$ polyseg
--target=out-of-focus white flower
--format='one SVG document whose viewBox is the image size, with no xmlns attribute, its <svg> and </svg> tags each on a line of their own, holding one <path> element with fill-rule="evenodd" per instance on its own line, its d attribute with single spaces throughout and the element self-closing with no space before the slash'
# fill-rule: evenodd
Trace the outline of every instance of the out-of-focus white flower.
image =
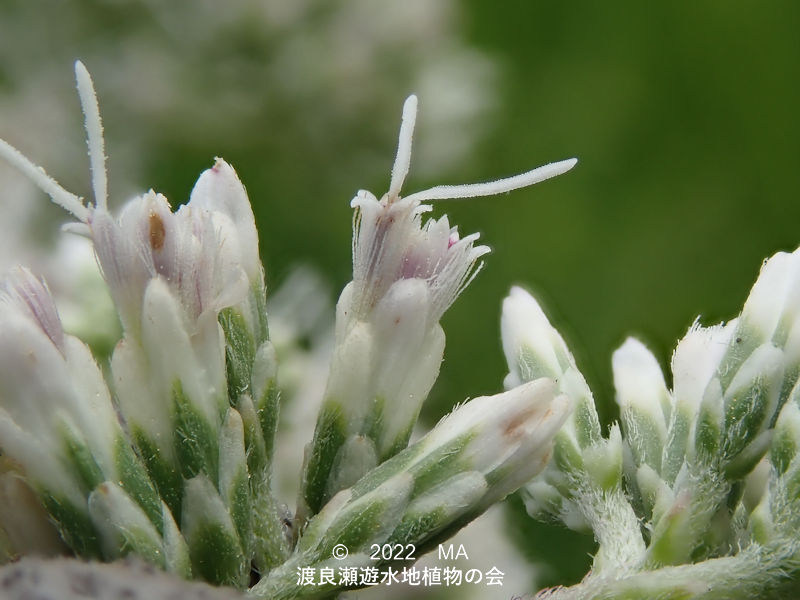
<svg viewBox="0 0 800 600">
<path fill-rule="evenodd" d="M 245 190 L 232 168 L 220 159 L 199 178 L 188 204 L 173 213 L 164 197 L 151 191 L 128 202 L 116 220 L 108 211 L 104 145 L 99 110 L 91 78 L 79 61 L 75 67 L 78 91 L 84 113 L 95 203 L 89 204 L 67 191 L 7 143 L 0 139 L 0 155 L 29 177 L 58 204 L 79 220 L 67 228 L 90 238 L 124 328 L 124 337 L 113 353 L 111 368 L 118 405 L 131 439 L 123 441 L 120 426 L 106 428 L 114 450 L 89 448 L 86 464 L 97 458 L 103 468 L 69 498 L 80 513 L 86 510 L 77 497 L 90 492 L 89 513 L 104 542 L 101 549 L 109 559 L 114 557 L 111 548 L 143 546 L 141 552 L 160 564 L 182 571 L 188 562 L 182 558 L 180 535 L 170 528 L 172 512 L 180 521 L 184 505 L 185 482 L 202 475 L 217 490 L 215 503 L 223 505 L 237 525 L 235 533 L 238 559 L 211 573 L 220 582 L 239 581 L 243 567 L 251 560 L 264 571 L 286 555 L 285 541 L 271 494 L 269 476 L 277 412 L 276 363 L 266 324 L 264 281 L 254 220 Z M 150 533 L 128 541 L 126 526 L 136 529 L 137 513 L 151 520 L 162 539 L 151 557 Z M 63 345 L 48 311 L 30 310 L 57 347 Z M 154 491 L 129 442 L 134 444 L 167 509 L 147 493 Z M 115 473 L 116 461 L 131 465 L 131 473 Z M 105 480 L 119 482 L 120 488 L 95 488 Z M 23 301 L 36 296 L 18 285 Z M 4 444 L 12 444 L 16 431 L 11 426 Z M 250 494 L 258 516 L 251 521 Z M 189 543 L 189 553 L 195 552 L 196 538 Z M 135 483 L 140 489 L 126 489 Z"/>
<path fill-rule="evenodd" d="M 267 303 L 270 320 L 270 336 L 279 358 L 281 399 L 280 424 L 276 438 L 273 482 L 278 498 L 296 498 L 299 491 L 298 475 L 302 470 L 304 445 L 313 437 L 315 421 L 308 416 L 317 413 L 323 395 L 333 347 L 334 309 L 330 288 L 320 273 L 308 266 L 300 266 L 293 269 L 284 282 L 270 293 Z"/>
<path fill-rule="evenodd" d="M 76 553 L 86 557 L 103 555 L 111 559 L 123 550 L 97 546 L 97 535 L 90 520 L 89 496 L 105 481 L 114 481 L 128 502 L 154 531 L 162 529 L 164 521 L 161 503 L 121 426 L 101 372 L 86 346 L 76 338 L 63 332 L 53 301 L 44 284 L 25 270 L 19 269 L 2 282 L 0 294 L 0 450 L 18 465 L 25 478 L 36 491 L 64 539 Z M 122 520 L 117 524 L 123 528 L 132 524 Z"/>
<path fill-rule="evenodd" d="M 115 479 L 119 477 L 115 463 L 114 442 L 121 432 L 103 377 L 87 348 L 76 338 L 64 334 L 51 297 L 44 284 L 26 270 L 17 269 L 4 280 L 0 289 L 0 354 L 4 358 L 0 363 L 0 438 L 5 453 L 24 466 L 26 472 L 38 485 L 54 487 L 79 505 L 86 492 L 77 483 L 80 479 L 61 452 L 65 443 L 78 449 L 81 444 L 91 452 L 97 468 L 108 478 Z"/>
</svg>

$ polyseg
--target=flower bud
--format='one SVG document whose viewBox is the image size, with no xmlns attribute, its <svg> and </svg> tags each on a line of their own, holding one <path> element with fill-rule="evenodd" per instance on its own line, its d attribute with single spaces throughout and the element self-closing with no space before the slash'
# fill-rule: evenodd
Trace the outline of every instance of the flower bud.
<svg viewBox="0 0 800 600">
<path fill-rule="evenodd" d="M 672 362 L 674 396 L 678 406 L 683 406 L 694 415 L 700 405 L 706 387 L 717 372 L 720 362 L 727 351 L 737 327 L 739 320 L 732 320 L 726 324 L 705 328 L 695 323 L 679 343 L 673 355 Z"/>
<path fill-rule="evenodd" d="M 617 392 L 616 399 L 620 407 L 622 423 L 624 428 L 626 441 L 632 452 L 636 465 L 647 464 L 660 473 L 663 449 L 667 435 L 667 424 L 671 411 L 671 398 L 664 382 L 663 374 L 656 360 L 643 344 L 632 338 L 628 338 L 624 344 L 613 353 L 612 362 L 615 388 Z"/>
<path fill-rule="evenodd" d="M 135 554 L 154 564 L 166 567 L 161 537 L 140 507 L 118 486 L 112 482 L 103 482 L 91 493 L 88 499 L 89 514 L 93 523 L 100 534 L 104 555 L 107 560 L 113 560 L 129 553 Z"/>
<path fill-rule="evenodd" d="M 204 474 L 186 481 L 184 508 L 182 515 L 181 529 L 188 545 L 193 573 L 211 583 L 221 585 L 244 586 L 249 572 L 249 563 L 245 560 L 239 536 L 230 514 L 213 485 Z"/>
<path fill-rule="evenodd" d="M 231 407 L 228 412 L 219 435 L 219 488 L 220 494 L 227 507 L 239 535 L 245 554 L 249 555 L 249 547 L 252 530 L 251 500 L 246 459 L 244 429 L 242 419 L 238 412 Z"/>
<path fill-rule="evenodd" d="M 228 251 L 234 252 L 251 282 L 260 280 L 262 270 L 258 247 L 258 237 L 251 205 L 244 187 L 232 166 L 220 158 L 216 158 L 214 166 L 200 175 L 191 193 L 188 205 L 194 210 L 205 210 L 211 213 L 213 220 Z M 231 244 L 236 245 L 236 249 L 229 248 Z"/>
<path fill-rule="evenodd" d="M 509 368 L 509 373 L 504 382 L 506 387 L 520 381 L 528 381 L 541 376 L 552 377 L 557 383 L 559 391 L 570 397 L 575 406 L 566 423 L 556 437 L 553 467 L 573 477 L 580 476 L 584 468 L 585 450 L 602 442 L 599 420 L 591 393 L 563 339 L 550 323 L 536 300 L 526 291 L 518 287 L 513 287 L 508 297 L 504 299 L 501 321 L 501 330 L 504 351 Z"/>
<path fill-rule="evenodd" d="M 800 397 L 800 384 L 796 384 L 789 399 L 781 409 L 774 428 L 774 436 L 771 444 L 769 458 L 779 475 L 783 475 L 798 455 L 798 449 L 800 449 L 800 405 L 797 404 Z"/>
<path fill-rule="evenodd" d="M 760 273 L 745 303 L 742 315 L 742 324 L 746 331 L 752 332 L 753 340 L 760 343 L 772 340 L 782 346 L 790 327 L 798 318 L 797 306 L 800 301 L 800 252 L 796 251 L 792 253 L 779 252 L 764 262 Z"/>
<path fill-rule="evenodd" d="M 269 574 L 250 591 L 261 597 L 290 597 L 297 584 L 294 572 L 298 566 L 319 566 L 334 564 L 331 558 L 334 545 L 344 544 L 350 552 L 346 566 L 382 565 L 369 561 L 366 552 L 371 544 L 413 544 L 419 553 L 452 534 L 496 502 L 506 497 L 543 469 L 550 457 L 554 437 L 573 407 L 567 395 L 558 395 L 553 380 L 540 379 L 494 396 L 476 398 L 457 408 L 419 441 L 372 470 L 353 486 L 336 494 L 308 524 L 294 554 L 285 564 Z"/>
<path fill-rule="evenodd" d="M 62 331 L 54 306 L 45 286 L 28 272 L 20 270 L 3 284 L 0 301 L 4 309 L 0 314 L 0 440 L 3 452 L 18 463 L 73 549 L 85 555 L 95 555 L 98 548 L 90 541 L 96 538 L 85 506 L 89 493 L 104 480 L 118 481 L 127 491 L 156 528 L 162 526 L 156 493 L 132 451 L 118 420 L 102 375 L 88 349 L 78 340 Z"/>
<path fill-rule="evenodd" d="M 694 324 L 677 346 L 672 358 L 674 408 L 672 413 L 662 460 L 661 477 L 670 485 L 674 482 L 686 458 L 687 450 L 694 452 L 696 439 L 692 437 L 697 431 L 695 423 L 708 386 L 716 376 L 722 359 L 727 351 L 737 327 L 737 319 L 726 324 L 707 328 Z M 709 426 L 720 427 L 718 409 L 708 404 L 706 411 L 711 410 L 713 414 L 707 412 L 702 420 Z M 711 392 L 717 396 L 715 402 L 721 402 L 722 391 L 717 379 Z M 707 440 L 711 442 L 718 433 L 713 435 Z"/>
<path fill-rule="evenodd" d="M 761 433 L 771 425 L 774 420 L 784 375 L 783 353 L 770 343 L 765 343 L 754 350 L 741 366 L 731 381 L 724 394 L 725 434 L 722 451 L 726 462 L 734 460 Z M 753 463 L 758 462 L 759 456 Z"/>
<path fill-rule="evenodd" d="M 509 378 L 506 382 L 506 387 L 512 387 L 526 381 L 531 381 L 539 377 L 550 377 L 557 380 L 574 362 L 562 337 L 551 325 L 537 301 L 526 290 L 515 286 L 504 300 L 501 321 L 501 331 L 504 351 L 509 367 Z"/>
</svg>

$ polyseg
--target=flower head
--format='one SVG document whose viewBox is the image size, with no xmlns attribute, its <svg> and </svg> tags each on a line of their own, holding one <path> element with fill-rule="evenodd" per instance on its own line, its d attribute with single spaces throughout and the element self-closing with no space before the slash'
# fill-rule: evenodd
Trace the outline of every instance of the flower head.
<svg viewBox="0 0 800 600">
<path fill-rule="evenodd" d="M 24 173 L 58 204 L 74 215 L 79 221 L 66 226 L 68 230 L 86 235 L 93 241 L 99 264 L 107 281 L 124 328 L 137 336 L 141 325 L 142 307 L 148 283 L 157 278 L 162 279 L 183 308 L 190 329 L 204 313 L 215 315 L 222 309 L 242 301 L 247 294 L 248 283 L 261 275 L 254 220 L 244 188 L 231 167 L 220 159 L 200 177 L 189 202 L 173 213 L 167 198 L 152 191 L 128 201 L 117 219 L 109 213 L 102 126 L 92 81 L 84 65 L 77 61 L 75 68 L 79 94 L 84 114 L 92 175 L 93 205 L 67 191 L 11 146 L 0 140 L 0 154 Z"/>
<path fill-rule="evenodd" d="M 353 233 L 353 280 L 344 288 L 337 305 L 335 349 L 322 408 L 304 470 L 304 484 L 300 514 L 316 512 L 340 490 L 352 484 L 371 467 L 386 460 L 405 448 L 424 402 L 438 375 L 446 342 L 439 320 L 477 273 L 476 263 L 490 248 L 475 245 L 478 233 L 461 237 L 446 217 L 424 221 L 422 215 L 432 209 L 425 201 L 493 195 L 531 185 L 567 171 L 577 162 L 573 159 L 553 163 L 516 176 L 487 183 L 439 186 L 403 197 L 400 192 L 410 166 L 412 140 L 417 111 L 417 98 L 412 94 L 404 104 L 396 157 L 392 169 L 389 190 L 379 199 L 368 191 L 360 190 L 350 205 L 355 209 Z"/>
<path fill-rule="evenodd" d="M 422 215 L 432 209 L 425 201 L 474 197 L 498 194 L 534 184 L 567 171 L 576 163 L 575 159 L 552 163 L 517 176 L 491 182 L 466 185 L 444 185 L 402 197 L 401 189 L 410 166 L 411 148 L 417 109 L 417 98 L 413 94 L 405 101 L 396 159 L 393 167 L 389 189 L 379 200 L 370 192 L 361 189 L 350 204 L 356 211 L 354 215 L 352 317 L 363 320 L 396 281 L 416 278 L 425 281 L 430 292 L 428 322 L 435 324 L 477 273 L 476 264 L 479 258 L 490 251 L 487 246 L 473 244 L 480 236 L 476 233 L 461 238 L 456 227 L 451 227 L 446 215 L 439 219 L 430 219 L 423 223 Z"/>
</svg>

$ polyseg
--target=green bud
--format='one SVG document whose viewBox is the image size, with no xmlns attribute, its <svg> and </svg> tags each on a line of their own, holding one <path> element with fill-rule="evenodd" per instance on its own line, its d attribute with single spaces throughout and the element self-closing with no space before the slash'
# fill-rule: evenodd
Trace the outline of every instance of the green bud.
<svg viewBox="0 0 800 600">
<path fill-rule="evenodd" d="M 722 450 L 726 460 L 731 461 L 766 428 L 770 425 L 777 407 L 784 370 L 783 361 L 783 352 L 768 343 L 760 346 L 743 363 L 724 393 L 725 437 Z"/>
<path fill-rule="evenodd" d="M 217 491 L 205 475 L 199 475 L 186 482 L 181 530 L 188 546 L 192 564 L 192 572 L 212 584 L 245 587 L 249 573 L 249 561 L 245 558 L 237 531 L 232 519 Z"/>
<path fill-rule="evenodd" d="M 217 441 L 218 433 L 215 426 L 190 398 L 185 394 L 182 384 L 178 379 L 173 382 L 171 411 L 174 425 L 173 438 L 177 456 L 184 479 L 189 479 L 201 473 L 205 474 L 213 480 L 217 480 L 219 469 L 219 451 Z"/>
<path fill-rule="evenodd" d="M 225 336 L 225 345 L 228 393 L 229 399 L 235 399 L 241 394 L 250 392 L 250 382 L 256 348 L 256 344 L 253 333 L 239 307 L 229 307 L 220 311 L 218 319 Z"/>
<path fill-rule="evenodd" d="M 671 399 L 658 363 L 651 353 L 639 341 L 629 338 L 614 354 L 612 360 L 615 387 L 617 391 L 616 400 L 620 407 L 622 425 L 625 432 L 625 437 L 636 465 L 646 464 L 660 473 L 663 450 L 667 436 L 667 424 L 671 411 Z"/>
<path fill-rule="evenodd" d="M 611 491 L 621 486 L 623 454 L 623 450 L 621 433 L 618 425 L 614 424 L 610 429 L 608 438 L 593 446 L 583 450 L 584 469 L 595 486 L 606 491 Z"/>
<path fill-rule="evenodd" d="M 239 413 L 231 407 L 221 430 L 219 441 L 219 456 L 220 472 L 219 487 L 220 495 L 225 503 L 236 527 L 245 554 L 249 556 L 249 548 L 252 531 L 251 501 L 245 452 L 244 435 L 242 420 Z"/>
<path fill-rule="evenodd" d="M 254 358 L 251 382 L 251 388 L 252 398 L 264 440 L 267 457 L 267 461 L 271 463 L 274 447 L 274 441 L 277 429 L 279 412 L 279 390 L 277 382 L 277 358 L 275 349 L 271 342 L 265 341 L 259 347 Z"/>
<path fill-rule="evenodd" d="M 676 404 L 672 413 L 662 454 L 661 467 L 661 478 L 669 485 L 673 484 L 685 460 L 689 441 L 689 437 L 695 417 L 695 411 L 690 409 L 687 404 Z"/>
<path fill-rule="evenodd" d="M 190 579 L 192 575 L 191 560 L 188 546 L 175 521 L 171 512 L 166 504 L 162 502 L 162 511 L 164 528 L 163 539 L 163 545 L 166 570 L 186 579 Z"/>
<path fill-rule="evenodd" d="M 90 518 L 100 534 L 105 559 L 112 560 L 131 552 L 163 568 L 166 566 L 161 537 L 141 507 L 130 498 L 121 487 L 111 482 L 103 482 L 89 495 L 88 504 Z"/>
<path fill-rule="evenodd" d="M 636 483 L 639 490 L 646 515 L 650 517 L 653 522 L 657 522 L 663 515 L 663 511 L 674 501 L 674 496 L 669 486 L 659 475 L 653 468 L 646 464 L 641 464 L 636 471 Z"/>
<path fill-rule="evenodd" d="M 488 485 L 484 476 L 474 470 L 453 476 L 416 497 L 407 508 L 401 522 L 392 535 L 389 541 L 402 543 L 408 540 L 418 540 L 424 536 L 430 538 L 458 521 L 459 517 L 470 512 L 488 492 Z M 416 552 L 424 552 L 424 547 L 419 547 Z"/>
<path fill-rule="evenodd" d="M 696 535 L 692 523 L 691 493 L 684 489 L 675 499 L 668 510 L 659 512 L 661 516 L 653 532 L 651 542 L 647 549 L 646 558 L 646 564 L 651 567 L 679 564 L 685 561 L 697 543 Z"/>
<path fill-rule="evenodd" d="M 800 408 L 795 399 L 795 391 L 791 397 L 782 408 L 774 429 L 774 435 L 770 449 L 770 459 L 780 476 L 785 473 L 796 456 L 800 447 Z"/>
<path fill-rule="evenodd" d="M 720 448 L 724 425 L 722 390 L 718 380 L 714 379 L 709 384 L 704 394 L 695 425 L 693 453 L 695 459 L 706 465 L 711 464 L 718 460 L 718 455 Z"/>
<path fill-rule="evenodd" d="M 352 486 L 366 473 L 379 464 L 374 442 L 364 435 L 351 435 L 338 450 L 331 469 L 331 475 L 326 487 L 326 496 L 331 497 L 338 491 Z"/>
<path fill-rule="evenodd" d="M 762 545 L 768 545 L 775 536 L 775 525 L 770 508 L 770 498 L 768 493 L 754 509 L 750 515 L 749 520 L 749 532 L 752 540 Z"/>
</svg>

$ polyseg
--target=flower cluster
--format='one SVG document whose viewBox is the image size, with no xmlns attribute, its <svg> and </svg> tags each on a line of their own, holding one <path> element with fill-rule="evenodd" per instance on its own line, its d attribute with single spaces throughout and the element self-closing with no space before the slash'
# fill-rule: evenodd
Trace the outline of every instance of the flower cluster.
<svg viewBox="0 0 800 600">
<path fill-rule="evenodd" d="M 506 382 L 509 386 L 545 375 L 558 379 L 560 390 L 575 401 L 577 408 L 555 439 L 554 459 L 541 474 L 525 486 L 526 504 L 531 515 L 559 520 L 573 529 L 591 529 L 599 545 L 591 573 L 580 585 L 542 593 L 548 598 L 628 597 L 633 598 L 672 597 L 705 598 L 793 597 L 796 592 L 800 547 L 800 497 L 798 484 L 800 436 L 800 320 L 796 317 L 800 287 L 800 252 L 780 253 L 767 260 L 739 318 L 710 328 L 694 324 L 679 343 L 672 357 L 672 390 L 668 388 L 657 360 L 641 342 L 630 337 L 613 355 L 613 375 L 621 421 L 602 436 L 591 395 L 566 346 L 531 295 L 519 288 L 513 289 L 503 308 L 503 340 L 510 371 Z"/>
<path fill-rule="evenodd" d="M 414 95 L 405 102 L 397 155 L 388 192 L 379 200 L 368 191 L 360 191 L 351 204 L 356 209 L 353 237 L 353 278 L 339 297 L 336 314 L 336 342 L 325 397 L 304 471 L 301 518 L 314 514 L 340 490 L 350 486 L 373 467 L 405 449 L 423 403 L 437 377 L 445 346 L 445 335 L 438 321 L 477 272 L 476 261 L 490 250 L 485 246 L 474 246 L 478 233 L 461 238 L 456 227 L 450 227 L 447 216 L 422 223 L 422 215 L 431 209 L 426 200 L 468 197 L 500 193 L 539 182 L 568 170 L 576 163 L 572 160 L 551 164 L 508 179 L 481 184 L 437 187 L 401 198 L 400 191 L 410 165 L 412 138 L 418 101 Z"/>
<path fill-rule="evenodd" d="M 272 481 L 279 405 L 279 354 L 267 323 L 265 282 L 254 219 L 244 187 L 232 167 L 220 159 L 198 179 L 187 203 L 174 212 L 164 197 L 152 191 L 129 201 L 116 217 L 108 209 L 102 128 L 92 82 L 84 66 L 76 63 L 78 90 L 86 119 L 94 204 L 69 193 L 11 146 L 0 140 L 0 153 L 76 218 L 66 229 L 90 239 L 123 329 L 107 370 L 98 365 L 84 342 L 66 332 L 46 284 L 26 268 L 15 268 L 0 282 L 0 558 L 68 550 L 80 557 L 110 561 L 131 553 L 180 576 L 246 589 L 255 598 L 327 597 L 367 583 L 326 577 L 309 585 L 297 573 L 369 572 L 391 574 L 394 559 L 369 553 L 374 546 L 413 547 L 417 558 L 519 488 L 530 515 L 592 532 L 599 545 L 590 574 L 577 586 L 541 591 L 540 598 L 704 598 L 797 597 L 800 575 L 800 250 L 766 260 L 740 316 L 724 325 L 691 327 L 672 355 L 671 390 L 655 356 L 638 340 L 628 339 L 612 356 L 619 420 L 604 433 L 590 389 L 567 346 L 532 295 L 516 286 L 502 304 L 501 334 L 508 367 L 504 393 L 467 400 L 413 444 L 408 444 L 422 405 L 437 377 L 446 342 L 440 319 L 476 275 L 489 248 L 477 244 L 478 234 L 462 236 L 446 217 L 424 220 L 432 200 L 497 194 L 533 184 L 570 170 L 575 160 L 552 163 L 520 175 L 486 183 L 437 187 L 402 197 L 401 190 L 410 167 L 417 98 L 406 100 L 388 192 L 380 198 L 361 190 L 353 200 L 353 275 L 337 302 L 330 363 L 313 434 L 305 450 L 294 514 L 277 499 Z M 308 316 L 321 312 L 313 303 L 296 311 Z M 278 346 L 292 336 L 278 329 Z"/>
<path fill-rule="evenodd" d="M 19 481 L 34 493 L 27 514 L 48 517 L 69 549 L 80 557 L 110 560 L 132 553 L 184 577 L 245 588 L 257 577 L 251 593 L 264 598 L 318 595 L 340 589 L 310 589 L 296 583 L 296 569 L 324 566 L 336 544 L 346 544 L 351 554 L 343 568 L 365 566 L 370 543 L 414 544 L 420 551 L 449 536 L 542 470 L 550 457 L 554 437 L 572 411 L 573 403 L 549 377 L 541 377 L 494 396 L 477 398 L 463 404 L 414 445 L 407 446 L 421 406 L 437 376 L 444 348 L 441 316 L 477 273 L 477 261 L 489 248 L 474 245 L 477 234 L 461 237 L 446 217 L 422 221 L 429 200 L 495 194 L 530 185 L 571 169 L 574 159 L 490 183 L 439 187 L 401 198 L 400 189 L 409 168 L 417 99 L 413 95 L 405 103 L 398 150 L 389 190 L 380 200 L 363 191 L 354 198 L 353 281 L 344 288 L 337 306 L 333 357 L 314 436 L 308 447 L 295 518 L 273 494 L 272 473 L 278 417 L 277 352 L 270 339 L 266 315 L 266 291 L 253 216 L 246 193 L 233 168 L 220 159 L 198 179 L 187 203 L 174 212 L 165 197 L 152 191 L 130 200 L 116 217 L 108 209 L 104 143 L 93 83 L 82 63 L 75 64 L 78 90 L 85 115 L 94 204 L 72 195 L 7 143 L 0 140 L 0 153 L 77 219 L 66 228 L 90 239 L 124 331 L 105 374 L 82 342 L 65 332 L 45 283 L 23 268 L 4 279 L 0 299 L 0 448 L 9 464 L 0 474 L 0 481 Z M 4 554 L 14 556 L 28 547 L 2 518 Z"/>
<path fill-rule="evenodd" d="M 16 353 L 34 357 L 26 371 L 14 364 L 11 337 L 5 338 L 3 368 L 11 369 L 2 398 L 7 433 L 1 435 L 3 451 L 20 465 L 67 542 L 79 555 L 110 558 L 133 551 L 185 576 L 192 572 L 214 582 L 242 586 L 248 581 L 250 561 L 264 571 L 281 560 L 288 551 L 269 484 L 269 463 L 277 411 L 274 352 L 268 340 L 264 302 L 265 291 L 253 215 L 244 189 L 232 168 L 220 160 L 200 177 L 188 203 L 173 213 L 165 197 L 151 191 L 130 201 L 116 218 L 108 211 L 102 129 L 91 79 L 81 63 L 75 64 L 78 89 L 85 114 L 95 203 L 87 206 L 2 141 L 2 153 L 79 220 L 67 227 L 90 238 L 125 333 L 113 353 L 110 369 L 115 401 L 86 347 L 63 332 L 53 303 L 44 285 L 24 270 L 5 281 L 4 303 L 11 308 L 3 313 L 14 321 L 2 328 L 3 335 L 29 341 L 32 346 L 18 345 Z M 208 555 L 208 535 L 218 536 L 227 561 Z M 50 443 L 27 452 L 40 438 Z M 73 413 L 67 419 L 62 413 L 71 405 Z"/>
</svg>

